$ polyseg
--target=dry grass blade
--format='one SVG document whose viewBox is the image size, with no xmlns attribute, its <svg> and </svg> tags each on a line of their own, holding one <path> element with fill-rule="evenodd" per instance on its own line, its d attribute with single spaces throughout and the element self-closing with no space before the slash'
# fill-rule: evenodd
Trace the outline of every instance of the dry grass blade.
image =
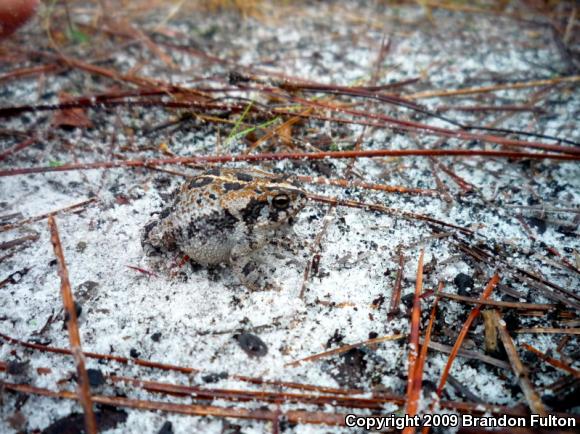
<svg viewBox="0 0 580 434">
<path fill-rule="evenodd" d="M 527 350 L 534 353 L 534 354 L 551 365 L 568 373 L 573 375 L 576 378 L 580 378 L 580 370 L 575 369 L 563 362 L 554 358 L 549 356 L 536 348 L 528 344 L 525 343 L 521 345 Z"/>
<path fill-rule="evenodd" d="M 13 154 L 34 144 L 38 141 L 38 137 L 31 137 L 19 143 L 18 143 L 11 147 L 0 152 L 0 161 L 1 161 L 9 157 Z"/>
<path fill-rule="evenodd" d="M 473 157 L 477 156 L 518 159 L 536 159 L 540 160 L 551 159 L 565 161 L 575 161 L 580 160 L 580 155 L 519 152 L 483 150 L 448 149 L 411 149 L 407 150 L 377 150 L 355 151 L 337 151 L 302 153 L 269 153 L 244 155 L 203 156 L 191 157 L 179 157 L 163 159 L 115 161 L 90 163 L 68 164 L 60 166 L 48 166 L 6 169 L 0 170 L 0 177 L 39 173 L 102 169 L 156 166 L 161 165 L 173 165 L 237 162 L 246 161 L 250 162 L 261 161 L 302 160 L 343 159 L 417 156 L 415 157 L 439 157 L 443 156 L 464 157 Z"/>
<path fill-rule="evenodd" d="M 517 350 L 513 341 L 507 330 L 506 324 L 502 319 L 498 311 L 493 311 L 491 317 L 495 324 L 502 342 L 507 353 L 513 372 L 518 380 L 532 413 L 538 414 L 545 417 L 547 414 L 546 410 L 539 396 L 532 386 L 525 367 L 522 363 L 517 353 Z"/>
<path fill-rule="evenodd" d="M 439 293 L 440 297 L 473 304 L 492 306 L 499 308 L 509 308 L 521 310 L 542 311 L 549 311 L 555 309 L 557 306 L 553 304 L 540 304 L 528 303 L 510 302 L 491 300 L 487 300 L 475 299 L 470 297 L 447 293 Z"/>
<path fill-rule="evenodd" d="M 321 244 L 330 224 L 333 220 L 336 207 L 332 204 L 328 209 L 322 224 L 312 244 L 310 253 L 310 258 L 306 265 L 304 270 L 302 283 L 299 295 L 300 300 L 304 298 L 304 294 L 307 288 L 311 271 L 317 268 L 320 257 Z"/>
<path fill-rule="evenodd" d="M 342 346 L 338 348 L 321 353 L 316 354 L 297 360 L 287 363 L 283 366 L 292 367 L 297 366 L 303 363 L 308 362 L 314 361 L 323 358 L 346 352 L 352 349 L 375 344 L 383 342 L 397 340 L 401 339 L 405 337 L 405 335 L 402 334 L 390 335 L 372 339 L 366 340 L 358 343 Z"/>
<path fill-rule="evenodd" d="M 408 219 L 424 221 L 431 224 L 451 228 L 466 234 L 472 234 L 471 230 L 438 220 L 425 215 L 404 211 L 398 209 L 386 207 L 381 205 L 359 202 L 351 200 L 342 200 L 334 198 L 309 194 L 308 198 L 314 201 L 331 204 L 362 209 L 379 212 Z"/>
<path fill-rule="evenodd" d="M 64 306 L 68 316 L 67 325 L 71 347 L 71 351 L 74 358 L 77 370 L 78 384 L 78 399 L 83 407 L 85 420 L 85 428 L 89 434 L 97 434 L 97 426 L 93 408 L 88 375 L 85 366 L 85 359 L 82 350 L 75 305 L 61 243 L 56 222 L 54 216 L 50 215 L 48 221 L 54 252 L 57 259 L 58 271 L 61 281 L 61 294 Z"/>
<path fill-rule="evenodd" d="M 42 220 L 50 216 L 61 213 L 70 211 L 79 210 L 92 203 L 97 200 L 93 198 L 83 201 L 82 201 L 66 207 L 37 216 L 22 220 L 12 224 L 7 224 L 0 226 L 0 232 L 11 230 L 22 226 L 26 224 L 32 223 L 37 221 Z"/>
<path fill-rule="evenodd" d="M 264 143 L 277 135 L 282 135 L 285 129 L 291 128 L 293 125 L 302 120 L 301 116 L 295 116 L 289 119 L 280 125 L 276 126 L 272 128 L 268 131 L 260 138 L 253 143 L 252 142 L 251 146 L 243 153 L 248 154 L 256 149 Z M 306 116 L 313 110 L 310 108 L 301 113 L 302 117 L 303 116 Z"/>
<path fill-rule="evenodd" d="M 440 193 L 436 190 L 432 189 L 427 189 L 411 188 L 400 186 L 395 186 L 380 184 L 364 182 L 354 180 L 338 179 L 334 179 L 322 177 L 296 176 L 296 179 L 306 184 L 329 185 L 338 186 L 346 188 L 358 188 L 370 190 L 382 191 L 396 193 L 422 195 L 434 197 L 439 197 Z"/>
<path fill-rule="evenodd" d="M 502 369 L 510 370 L 510 365 L 502 360 L 498 359 L 476 351 L 463 349 L 459 349 L 457 356 L 469 359 L 474 359 Z M 430 341 L 428 344 L 429 348 L 446 354 L 451 354 L 453 347 L 448 345 L 433 341 Z M 420 340 L 420 343 L 423 344 L 423 340 Z"/>
<path fill-rule="evenodd" d="M 108 425 L 121 433 L 137 423 L 144 432 L 163 432 L 189 425 L 196 431 L 305 431 L 344 432 L 347 414 L 384 419 L 402 416 L 427 423 L 425 416 L 482 416 L 481 421 L 529 418 L 531 412 L 580 421 L 572 406 L 580 379 L 575 342 L 580 334 L 579 254 L 576 240 L 580 211 L 574 208 L 574 180 L 580 176 L 580 141 L 572 118 L 579 101 L 580 63 L 575 56 L 579 7 L 571 0 L 544 2 L 526 0 L 521 11 L 505 0 L 494 0 L 475 7 L 448 0 L 404 1 L 385 9 L 384 2 L 281 2 L 210 0 L 211 8 L 191 1 L 47 1 L 23 28 L 0 43 L 0 163 L 0 307 L 0 427 L 0 431 L 59 431 L 70 422 L 91 434 Z M 424 428 L 420 422 L 396 431 L 416 434 Z M 279 291 L 254 291 L 253 279 L 265 284 Z M 456 427 L 461 432 L 482 433 L 489 427 Z M 40 245 L 51 236 L 55 248 Z"/>
<path fill-rule="evenodd" d="M 92 398 L 95 403 L 112 406 L 132 408 L 142 410 L 161 411 L 188 415 L 226 417 L 269 421 L 274 419 L 275 413 L 269 410 L 237 408 L 171 403 L 172 402 L 140 400 L 104 395 L 94 395 Z M 281 414 L 291 423 L 298 423 L 332 425 L 344 425 L 346 415 L 338 413 L 331 413 L 300 411 L 288 411 Z M 2 386 L 7 390 L 11 390 L 22 393 L 40 395 L 55 398 L 74 400 L 79 400 L 78 396 L 74 393 L 66 391 L 57 392 L 24 384 L 16 384 L 1 382 Z"/>
<path fill-rule="evenodd" d="M 521 328 L 514 331 L 516 333 L 521 334 L 525 333 L 532 334 L 557 334 L 576 335 L 580 335 L 580 328 L 551 328 L 535 327 L 530 328 Z"/>
<path fill-rule="evenodd" d="M 391 301 L 389 311 L 387 315 L 388 320 L 392 319 L 399 311 L 399 305 L 401 297 L 402 282 L 404 270 L 405 257 L 401 247 L 399 246 L 398 250 L 399 260 L 399 267 L 397 271 L 397 275 L 391 297 Z"/>
<path fill-rule="evenodd" d="M 373 409 L 378 410 L 382 409 L 385 403 L 394 403 L 398 405 L 404 403 L 404 397 L 399 395 L 382 393 L 369 398 L 332 394 L 313 393 L 309 394 L 279 391 L 246 390 L 210 388 L 138 379 L 134 377 L 129 377 L 113 375 L 104 375 L 107 380 L 121 387 L 131 386 L 167 396 L 190 396 L 197 400 L 224 400 L 234 402 L 253 402 L 260 401 L 266 403 L 280 404 L 287 403 L 298 403 L 321 406 L 332 405 L 344 407 Z M 37 367 L 36 371 L 40 374 L 46 375 L 54 372 L 51 368 Z M 0 360 L 0 371 L 7 371 L 9 364 Z M 365 393 L 360 390 L 360 394 Z"/>
<path fill-rule="evenodd" d="M 429 346 L 431 342 L 431 337 L 433 326 L 435 322 L 435 317 L 439 300 L 438 295 L 434 300 L 429 319 L 429 322 L 425 334 L 425 336 L 421 343 L 421 350 L 419 354 L 419 357 L 416 363 L 415 373 L 414 388 L 412 392 L 412 396 L 410 397 L 409 406 L 414 405 L 414 413 L 408 413 L 415 416 L 421 395 L 423 372 Z M 442 289 L 444 285 L 442 281 L 439 285 L 438 292 Z"/>
<path fill-rule="evenodd" d="M 484 93 L 501 90 L 520 89 L 535 87 L 549 86 L 560 83 L 575 83 L 580 81 L 580 76 L 571 76 L 569 77 L 559 77 L 551 79 L 530 81 L 526 82 L 514 83 L 499 85 L 488 86 L 460 89 L 436 91 L 430 91 L 417 93 L 410 95 L 406 95 L 406 98 L 411 99 L 422 99 L 440 97 L 445 97 L 480 93 Z"/>
<path fill-rule="evenodd" d="M 194 374 L 202 372 L 204 370 L 188 367 L 161 363 L 149 360 L 134 358 L 129 359 L 125 357 L 109 354 L 104 354 L 89 352 L 85 352 L 84 356 L 90 358 L 103 361 L 110 361 L 119 363 L 125 365 L 133 365 L 166 371 L 172 371 L 185 374 Z M 321 393 L 332 393 L 342 395 L 349 395 L 362 393 L 362 390 L 350 389 L 342 389 L 319 386 L 309 384 L 268 380 L 257 377 L 252 377 L 240 375 L 230 375 L 236 380 L 258 385 L 271 385 L 277 387 L 284 387 L 303 390 L 315 391 Z M 4 334 L 0 332 L 0 338 L 12 344 L 35 350 L 57 354 L 72 355 L 71 350 L 63 348 L 48 346 L 19 340 Z"/>
<path fill-rule="evenodd" d="M 269 403 L 280 404 L 296 402 L 304 404 L 321 406 L 330 405 L 345 407 L 380 409 L 389 401 L 400 405 L 404 400 L 400 395 L 382 394 L 368 398 L 357 396 L 348 396 L 332 394 L 303 394 L 274 391 L 238 390 L 224 389 L 212 389 L 201 387 L 142 380 L 130 377 L 110 376 L 111 382 L 130 384 L 136 387 L 143 388 L 149 391 L 168 395 L 183 396 L 192 396 L 198 399 L 224 400 L 238 402 L 245 402 L 260 401 Z"/>
</svg>

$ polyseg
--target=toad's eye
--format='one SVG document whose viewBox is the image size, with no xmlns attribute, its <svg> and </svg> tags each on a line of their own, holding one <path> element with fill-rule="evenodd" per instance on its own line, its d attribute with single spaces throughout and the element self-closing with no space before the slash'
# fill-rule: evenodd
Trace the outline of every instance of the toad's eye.
<svg viewBox="0 0 580 434">
<path fill-rule="evenodd" d="M 285 209 L 289 207 L 290 203 L 290 199 L 287 195 L 283 194 L 282 194 L 275 196 L 272 201 L 273 204 L 275 208 L 280 209 Z"/>
</svg>

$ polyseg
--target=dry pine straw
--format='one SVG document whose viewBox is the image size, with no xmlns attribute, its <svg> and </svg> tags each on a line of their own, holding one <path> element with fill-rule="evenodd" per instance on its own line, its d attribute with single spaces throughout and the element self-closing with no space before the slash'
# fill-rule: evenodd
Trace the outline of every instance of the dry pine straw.
<svg viewBox="0 0 580 434">
<path fill-rule="evenodd" d="M 425 113 L 414 101 L 421 99 L 487 94 L 503 90 L 521 90 L 533 87 L 550 87 L 578 82 L 579 76 L 573 76 L 495 85 L 417 91 L 402 98 L 384 92 L 377 96 L 376 82 L 366 86 L 325 86 L 315 82 L 308 84 L 286 77 L 282 80 L 272 77 L 255 79 L 255 75 L 241 76 L 251 82 L 245 89 L 269 98 L 281 98 L 295 110 L 255 105 L 203 101 L 217 89 L 206 88 L 190 89 L 132 72 L 123 72 L 77 59 L 61 52 L 45 54 L 46 65 L 20 68 L 0 76 L 0 81 L 12 81 L 45 73 L 53 74 L 67 68 L 141 87 L 140 91 L 112 92 L 95 97 L 81 97 L 57 104 L 16 106 L 0 108 L 0 116 L 6 118 L 44 111 L 62 113 L 75 109 L 84 113 L 97 108 L 134 108 L 196 109 L 205 120 L 230 123 L 234 121 L 215 115 L 221 111 L 234 115 L 248 112 L 253 115 L 287 116 L 286 122 L 274 126 L 242 152 L 188 157 L 143 158 L 75 163 L 52 166 L 13 164 L 40 140 L 37 136 L 27 137 L 0 153 L 0 161 L 10 161 L 0 172 L 0 177 L 56 172 L 139 168 L 156 169 L 171 165 L 187 166 L 244 162 L 292 161 L 343 159 L 359 162 L 363 158 L 381 159 L 387 157 L 438 158 L 433 165 L 451 177 L 464 192 L 476 189 L 439 160 L 441 157 L 524 160 L 548 160 L 575 163 L 580 157 L 579 148 L 562 144 L 571 141 L 565 139 L 557 144 L 465 130 L 436 127 L 423 122 L 410 121 L 357 107 L 355 101 L 360 99 L 404 106 Z M 474 305 L 455 342 L 440 380 L 437 394 L 441 395 L 455 357 L 470 355 L 460 347 L 481 308 L 531 310 L 541 315 L 554 311 L 555 304 L 493 301 L 488 299 L 500 278 L 495 274 L 479 299 L 441 292 L 442 284 L 431 299 L 423 293 L 424 253 L 422 249 L 417 261 L 417 276 L 410 318 L 409 351 L 406 396 L 381 394 L 368 398 L 353 396 L 363 391 L 320 387 L 313 385 L 265 380 L 259 377 L 233 376 L 247 383 L 314 391 L 311 395 L 282 392 L 196 388 L 119 376 L 108 376 L 110 381 L 124 384 L 126 388 L 141 388 L 164 395 L 203 395 L 210 399 L 227 399 L 233 402 L 330 404 L 356 408 L 380 409 L 384 403 L 394 403 L 413 415 L 418 409 L 428 348 L 436 348 L 437 343 L 431 341 L 437 306 L 447 299 Z M 62 299 L 69 318 L 67 324 L 70 340 L 70 350 L 33 345 L 0 334 L 5 342 L 74 357 L 78 381 L 77 393 L 66 391 L 56 392 L 26 384 L 3 382 L 6 389 L 24 393 L 81 401 L 87 432 L 97 432 L 92 406 L 96 403 L 147 410 L 159 410 L 172 413 L 264 420 L 273 422 L 276 431 L 281 416 L 292 423 L 340 425 L 344 423 L 344 414 L 319 411 L 286 410 L 280 411 L 247 409 L 241 406 L 184 405 L 170 402 L 123 398 L 90 393 L 84 357 L 192 374 L 196 369 L 160 364 L 150 360 L 130 359 L 112 355 L 83 352 L 81 345 L 72 291 L 54 214 L 79 212 L 98 203 L 98 199 L 88 199 L 49 213 L 0 226 L 0 232 L 11 231 L 48 218 L 61 284 Z M 337 125 L 356 125 L 371 128 L 394 128 L 407 133 L 426 133 L 444 140 L 452 138 L 499 145 L 501 149 L 361 149 L 362 139 L 353 151 L 329 151 L 295 149 L 291 152 L 260 152 L 266 138 L 279 138 L 283 141 L 297 134 L 303 119 L 310 121 L 327 121 Z M 336 207 L 361 209 L 423 222 L 435 229 L 449 231 L 444 237 L 450 237 L 458 248 L 492 270 L 499 264 L 484 250 L 460 237 L 474 235 L 474 230 L 420 213 L 400 210 L 374 203 L 310 194 L 310 200 Z M 498 310 L 490 310 L 489 316 L 507 353 L 509 364 L 519 382 L 530 410 L 543 415 L 547 412 L 518 354 L 524 348 L 568 374 L 578 377 L 578 370 L 527 344 L 517 347 Z M 370 191 L 396 191 L 401 194 L 437 196 L 437 190 L 390 186 L 337 177 L 329 180 L 303 175 L 302 181 Z M 288 367 L 310 363 L 363 347 L 374 348 L 382 342 L 403 338 L 402 333 L 370 339 L 321 352 L 286 363 Z M 523 415 L 522 409 L 464 402 L 442 401 L 437 402 L 440 407 L 466 412 L 488 411 L 494 414 Z M 510 268 L 524 279 L 532 279 L 547 294 L 554 293 L 555 301 L 567 303 L 568 307 L 577 308 L 569 292 L 548 280 L 521 269 Z M 143 42 L 168 66 L 177 66 L 163 51 L 171 47 L 165 43 L 161 49 L 154 40 L 133 27 L 128 32 L 109 32 L 115 36 Z M 402 249 L 389 316 L 396 316 L 401 294 L 405 256 Z M 517 328 L 514 333 L 577 334 L 579 329 L 551 327 Z M 421 329 L 421 303 L 424 299 L 432 303 L 427 328 Z M 512 114 L 534 108 L 508 105 L 503 108 Z M 308 99 L 296 96 L 299 90 L 304 96 L 314 92 L 327 98 Z M 388 46 L 383 39 L 378 59 L 386 59 Z M 172 94 L 174 101 L 158 100 L 154 96 Z M 328 97 L 352 97 L 349 104 Z M 400 82 L 401 87 L 418 82 L 417 78 Z M 323 247 L 324 239 L 322 230 L 315 243 Z M 38 372 L 47 373 L 51 368 L 43 366 Z M 481 111 L 487 106 L 479 105 L 470 108 Z M 223 63 L 223 59 L 213 58 L 214 63 Z M 1 361 L 1 371 L 9 367 Z M 230 94 L 229 90 L 222 88 L 221 93 Z M 248 154 L 254 148 L 260 153 Z"/>
</svg>

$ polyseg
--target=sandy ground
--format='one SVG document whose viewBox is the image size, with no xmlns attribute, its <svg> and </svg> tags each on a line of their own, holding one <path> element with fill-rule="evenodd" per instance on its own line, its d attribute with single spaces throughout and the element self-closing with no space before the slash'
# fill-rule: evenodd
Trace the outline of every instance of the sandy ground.
<svg viewBox="0 0 580 434">
<path fill-rule="evenodd" d="M 579 295 L 578 273 L 563 265 L 564 259 L 578 267 L 578 225 L 580 170 L 576 162 L 495 158 L 404 158 L 358 159 L 350 169 L 348 160 L 296 161 L 228 164 L 298 175 L 353 179 L 379 184 L 438 190 L 437 197 L 305 184 L 304 189 L 314 194 L 376 204 L 421 214 L 475 231 L 473 235 L 435 234 L 433 226 L 397 215 L 310 202 L 294 224 L 294 250 L 270 245 L 262 254 L 274 267 L 280 291 L 251 292 L 239 284 L 229 268 L 209 270 L 184 266 L 177 277 L 150 270 L 139 240 L 143 226 L 183 178 L 145 168 L 71 171 L 0 177 L 0 214 L 7 225 L 94 198 L 77 212 L 59 213 L 56 218 L 75 298 L 82 309 L 79 321 L 83 350 L 200 369 L 193 375 L 87 358 L 87 367 L 111 375 L 220 389 L 268 390 L 236 379 L 234 375 L 336 388 L 361 388 L 364 396 L 382 392 L 406 395 L 408 337 L 289 367 L 291 361 L 371 338 L 409 333 L 409 319 L 420 250 L 425 252 L 424 290 L 434 290 L 441 281 L 446 292 L 459 293 L 455 278 L 461 272 L 473 278 L 473 286 L 460 293 L 477 299 L 496 269 L 502 279 L 491 300 L 556 303 L 537 283 L 516 278 L 515 266 Z M 342 86 L 378 85 L 416 78 L 418 82 L 396 89 L 404 96 L 426 91 L 485 86 L 573 75 L 567 60 L 540 16 L 515 9 L 536 21 L 520 20 L 501 15 L 460 13 L 434 9 L 430 19 L 422 7 L 363 5 L 349 2 L 266 9 L 263 16 L 225 12 L 206 15 L 186 8 L 165 20 L 166 14 L 141 14 L 135 26 L 153 34 L 152 41 L 169 42 L 232 61 L 229 66 L 159 44 L 163 57 L 146 43 L 112 40 L 101 33 L 65 50 L 67 55 L 114 70 L 194 88 L 226 86 L 229 72 L 249 69 Z M 0 162 L 2 169 L 128 159 L 162 158 L 161 144 L 178 156 L 238 153 L 248 148 L 243 136 L 227 141 L 231 126 L 195 120 L 151 131 L 175 118 L 176 112 L 159 107 L 94 107 L 85 112 L 92 125 L 88 128 L 55 127 L 53 111 L 24 113 L 2 121 L 0 145 L 4 151 L 23 139 L 13 132 L 38 134 L 35 144 Z M 61 349 L 69 347 L 56 263 L 45 218 L 1 230 L 2 244 L 29 235 L 31 240 L 11 247 L 5 244 L 0 265 L 0 334 Z M 578 87 L 566 83 L 447 98 L 417 99 L 431 111 L 443 106 L 533 105 L 537 111 L 440 112 L 463 124 L 487 125 L 580 141 Z M 293 137 L 302 151 L 310 145 L 333 150 L 352 149 L 360 136 L 362 150 L 431 148 L 502 149 L 494 144 L 448 138 L 442 143 L 431 134 L 310 120 L 293 130 Z M 93 95 L 132 87 L 76 68 L 64 68 L 50 74 L 0 82 L 1 107 L 58 103 L 61 91 L 74 96 Z M 504 367 L 458 356 L 450 374 L 474 395 L 466 398 L 458 388 L 447 384 L 445 398 L 511 406 L 525 405 L 523 394 L 505 356 L 493 355 Z M 107 433 L 157 433 L 168 420 L 174 433 L 271 432 L 271 422 L 191 416 L 128 409 Z M 18 374 L 0 373 L 3 381 L 28 384 L 52 390 L 73 390 L 73 358 L 24 348 L 0 339 L 0 362 L 29 362 Z M 73 401 L 3 392 L 0 413 L 0 433 L 42 430 L 82 408 Z M 518 333 L 511 333 L 535 388 L 548 407 L 558 393 L 551 387 L 565 376 L 521 349 L 524 342 L 578 367 L 578 337 L 562 342 L 562 334 Z M 441 299 L 433 341 L 452 346 L 472 305 Z M 577 305 L 559 304 L 572 312 L 572 321 L 553 315 L 527 316 L 513 309 L 504 312 L 514 329 L 536 327 L 576 327 Z M 443 120 L 388 104 L 351 98 L 360 109 L 444 128 L 456 128 Z M 191 397 L 168 397 L 107 380 L 94 393 L 189 404 L 201 402 Z M 422 408 L 428 407 L 448 356 L 431 350 L 425 363 Z M 6 44 L 23 44 L 27 49 L 50 50 L 39 17 Z M 495 248 L 497 263 L 480 263 L 457 248 L 457 240 Z M 387 318 L 399 268 L 399 251 L 405 256 L 400 313 Z M 244 333 L 256 334 L 267 347 L 267 355 L 248 355 L 235 337 Z M 349 428 L 283 423 L 280 431 L 303 433 L 353 432 Z M 265 405 L 271 410 L 313 410 L 348 413 L 348 408 L 286 403 Z M 476 320 L 462 348 L 483 353 L 483 321 Z M 73 20 L 90 24 L 98 6 L 73 7 Z M 319 247 L 319 264 L 303 286 L 304 269 Z M 423 298 L 421 330 L 425 330 L 433 296 Z M 273 104 L 261 92 L 247 91 L 235 95 Z M 16 61 L 19 68 L 47 63 L 31 56 Z M 262 151 L 287 151 L 281 140 L 271 140 Z M 167 167 L 190 176 L 204 168 Z M 14 62 L 2 60 L 0 75 L 16 69 Z M 234 403 L 237 408 L 260 409 L 264 403 Z M 524 140 L 555 144 L 554 140 L 518 136 Z M 382 60 L 379 55 L 383 40 L 390 42 Z M 217 399 L 204 404 L 231 406 L 229 402 Z M 384 412 L 398 411 L 399 406 L 387 402 Z M 327 226 L 319 244 L 315 241 L 323 226 Z M 555 403 L 557 411 L 575 411 Z"/>
</svg>

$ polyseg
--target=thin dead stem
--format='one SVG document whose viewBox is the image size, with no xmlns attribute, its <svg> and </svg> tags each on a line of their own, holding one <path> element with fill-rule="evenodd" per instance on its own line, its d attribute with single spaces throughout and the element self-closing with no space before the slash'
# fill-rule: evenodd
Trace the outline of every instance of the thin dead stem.
<svg viewBox="0 0 580 434">
<path fill-rule="evenodd" d="M 48 218 L 48 224 L 55 255 L 57 259 L 58 271 L 61 281 L 61 294 L 64 306 L 68 316 L 67 325 L 72 354 L 74 358 L 77 370 L 78 391 L 77 394 L 84 411 L 85 423 L 85 428 L 89 434 L 97 434 L 97 428 L 95 416 L 93 410 L 93 401 L 91 397 L 89 380 L 85 365 L 85 358 L 82 349 L 75 305 L 73 296 L 69 281 L 68 272 L 59 236 L 57 225 L 54 216 L 50 215 Z"/>
</svg>

